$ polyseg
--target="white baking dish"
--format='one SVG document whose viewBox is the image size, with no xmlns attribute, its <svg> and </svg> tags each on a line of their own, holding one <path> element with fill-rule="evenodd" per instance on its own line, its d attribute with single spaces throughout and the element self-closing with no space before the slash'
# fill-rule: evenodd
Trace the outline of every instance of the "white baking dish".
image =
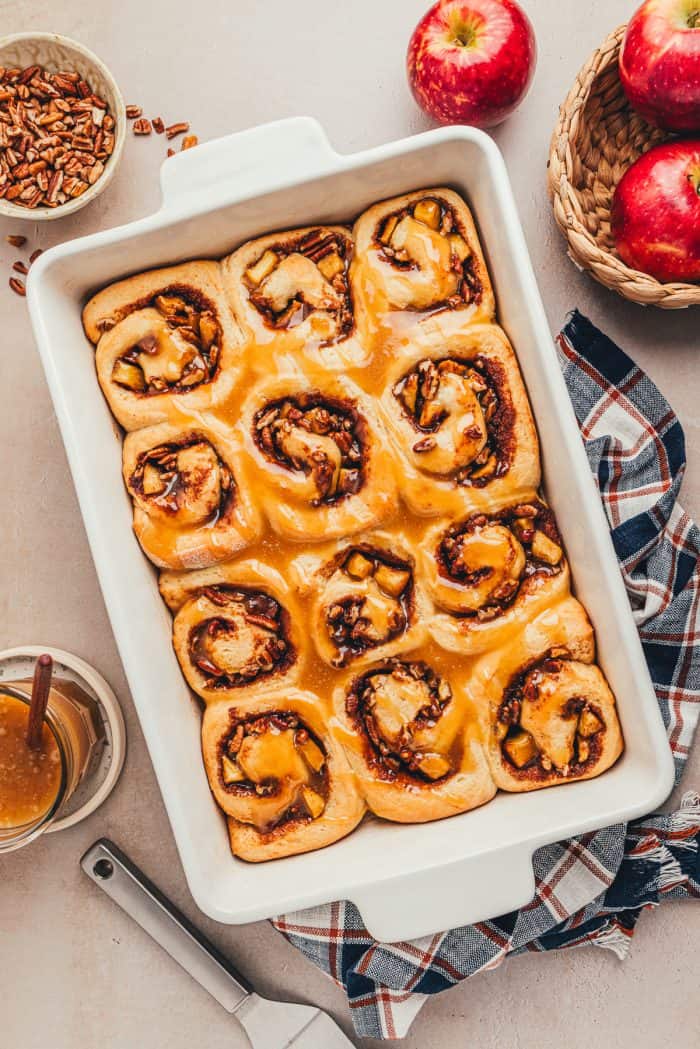
<svg viewBox="0 0 700 1049">
<path fill-rule="evenodd" d="M 663 801 L 672 787 L 673 767 L 665 733 L 601 507 L 556 358 L 501 154 L 488 136 L 469 128 L 441 129 L 348 157 L 335 154 L 317 122 L 301 118 L 266 125 L 203 145 L 163 164 L 163 208 L 152 217 L 55 248 L 33 265 L 28 286 L 29 307 L 110 617 L 192 894 L 203 911 L 222 922 L 241 923 L 344 897 L 355 902 L 372 934 L 383 940 L 410 938 L 495 915 L 528 902 L 534 891 L 531 857 L 537 846 L 646 813 Z M 81 329 L 81 307 L 91 291 L 133 272 L 200 256 L 221 256 L 251 236 L 291 226 L 351 219 L 376 200 L 425 186 L 448 184 L 466 196 L 475 213 L 496 292 L 500 319 L 515 345 L 541 435 L 546 493 L 554 507 L 573 569 L 576 590 L 595 624 L 601 664 L 617 697 L 627 748 L 618 765 L 598 779 L 522 795 L 500 794 L 484 808 L 436 823 L 404 826 L 368 821 L 343 841 L 318 852 L 252 866 L 231 857 L 223 819 L 211 798 L 199 752 L 200 714 L 186 687 L 170 645 L 170 617 L 158 595 L 155 574 L 131 534 L 131 505 L 121 481 L 121 437 L 97 386 L 91 349 Z"/>
</svg>

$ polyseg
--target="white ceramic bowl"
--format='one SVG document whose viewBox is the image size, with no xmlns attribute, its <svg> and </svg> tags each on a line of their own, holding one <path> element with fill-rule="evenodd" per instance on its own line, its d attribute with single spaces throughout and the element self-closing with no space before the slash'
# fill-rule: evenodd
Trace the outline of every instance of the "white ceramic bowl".
<svg viewBox="0 0 700 1049">
<path fill-rule="evenodd" d="M 0 66 L 25 68 L 36 63 L 52 72 L 63 70 L 76 72 L 87 82 L 96 94 L 107 102 L 115 123 L 115 140 L 112 154 L 105 163 L 105 169 L 101 177 L 80 196 L 69 200 L 55 208 L 39 207 L 31 209 L 0 198 L 0 214 L 16 220 L 35 221 L 54 220 L 76 212 L 88 204 L 106 189 L 114 176 L 123 150 L 127 125 L 124 101 L 114 78 L 102 61 L 80 43 L 57 34 L 27 32 L 0 38 Z"/>
</svg>

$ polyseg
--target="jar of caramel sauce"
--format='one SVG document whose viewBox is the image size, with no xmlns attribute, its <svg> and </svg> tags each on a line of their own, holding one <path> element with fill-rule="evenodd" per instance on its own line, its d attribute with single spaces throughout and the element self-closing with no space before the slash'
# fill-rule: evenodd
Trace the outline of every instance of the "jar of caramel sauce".
<svg viewBox="0 0 700 1049">
<path fill-rule="evenodd" d="M 73 681 L 54 679 L 49 695 L 40 747 L 31 748 L 26 740 L 32 680 L 13 681 L 0 687 L 0 853 L 21 847 L 41 834 L 62 812 L 90 767 L 94 756 L 104 738 L 104 731 L 95 701 Z"/>
</svg>

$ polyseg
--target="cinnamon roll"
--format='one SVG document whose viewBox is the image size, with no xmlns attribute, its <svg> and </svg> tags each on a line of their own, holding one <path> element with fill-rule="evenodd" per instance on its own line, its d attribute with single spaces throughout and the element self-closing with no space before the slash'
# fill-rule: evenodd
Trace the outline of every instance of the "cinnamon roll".
<svg viewBox="0 0 700 1049">
<path fill-rule="evenodd" d="M 193 572 L 163 572 L 160 578 L 161 594 L 174 614 L 173 647 L 188 685 L 206 702 L 228 699 L 240 699 L 287 689 L 299 679 L 305 656 L 300 614 L 290 587 L 275 569 L 254 558 Z"/>
<path fill-rule="evenodd" d="M 337 738 L 345 749 L 369 808 L 377 815 L 396 822 L 423 822 L 464 812 L 490 800 L 496 792 L 481 741 L 478 723 L 468 703 L 461 678 L 455 671 L 445 676 L 422 661 L 406 661 L 395 658 L 377 663 L 337 688 L 334 697 Z"/>
<path fill-rule="evenodd" d="M 449 338 L 435 340 L 430 346 L 414 347 L 393 366 L 380 403 L 391 439 L 402 464 L 402 496 L 414 513 L 425 515 L 451 515 L 496 505 L 538 488 L 540 477 L 538 440 L 528 400 L 513 350 L 501 329 L 494 325 L 474 325 Z"/>
<path fill-rule="evenodd" d="M 280 364 L 284 354 L 302 357 L 328 370 L 343 370 L 361 365 L 368 355 L 356 335 L 354 311 L 348 273 L 353 251 L 353 242 L 348 229 L 335 227 L 312 227 L 274 234 L 248 242 L 223 261 L 224 281 L 228 296 L 239 323 L 253 345 L 251 365 L 265 375 Z"/>
<path fill-rule="evenodd" d="M 180 413 L 205 410 L 223 404 L 235 386 L 240 375 L 242 338 L 224 296 L 219 263 L 209 261 L 196 261 L 165 269 L 151 271 L 113 284 L 93 297 L 83 310 L 83 323 L 87 336 L 95 344 L 98 381 L 116 419 L 127 431 L 181 417 Z"/>
<path fill-rule="evenodd" d="M 379 329 L 391 327 L 394 318 L 408 320 L 406 313 L 429 329 L 445 334 L 471 321 L 491 321 L 495 313 L 494 295 L 472 215 L 461 197 L 449 189 L 437 188 L 415 192 L 374 205 L 361 215 L 353 228 L 357 254 L 350 273 L 360 326 L 365 337 L 371 338 Z"/>
<path fill-rule="evenodd" d="M 204 762 L 213 796 L 228 818 L 231 851 L 243 859 L 256 862 L 318 849 L 348 835 L 361 820 L 365 809 L 346 758 L 331 735 L 317 696 L 291 689 L 283 694 L 267 695 L 245 703 L 218 703 L 207 707 L 202 724 L 202 746 Z"/>
<path fill-rule="evenodd" d="M 132 432 L 126 436 L 123 448 L 123 472 L 126 485 L 134 504 L 134 531 L 145 553 L 157 566 L 178 569 L 204 568 L 231 557 L 259 535 L 261 522 L 246 486 L 239 483 L 236 461 L 237 449 L 235 434 L 212 420 L 206 424 L 201 416 L 196 425 L 166 423 Z"/>
<path fill-rule="evenodd" d="M 311 598 L 310 611 L 311 632 L 318 654 L 331 667 L 361 666 L 368 662 L 414 649 L 425 640 L 430 611 L 415 572 L 415 561 L 402 536 L 383 532 L 362 535 L 356 540 L 342 540 L 317 552 L 304 554 L 291 563 L 292 574 L 300 593 Z"/>
<path fill-rule="evenodd" d="M 420 547 L 419 555 L 422 573 L 428 592 L 439 610 L 430 621 L 430 633 L 443 648 L 466 654 L 475 654 L 504 643 L 515 628 L 522 627 L 540 611 L 566 594 L 569 586 L 569 571 L 553 512 L 534 495 L 530 500 L 487 513 L 480 511 L 446 527 L 443 522 L 429 531 Z"/>
<path fill-rule="evenodd" d="M 318 387 L 302 376 L 266 382 L 255 388 L 242 410 L 242 422 L 249 458 L 249 484 L 260 492 L 259 500 L 274 530 L 292 540 L 317 540 L 355 533 L 374 526 L 396 513 L 397 497 L 393 466 L 385 451 L 384 432 L 371 404 L 358 388 L 345 380 L 328 378 Z"/>
<path fill-rule="evenodd" d="M 597 776 L 610 767 L 622 752 L 623 742 L 613 695 L 600 669 L 594 663 L 594 634 L 583 607 L 571 596 L 535 618 L 524 630 L 513 634 L 504 648 L 481 658 L 476 667 L 472 686 L 490 701 L 489 762 L 496 785 L 505 791 L 520 792 Z"/>
</svg>

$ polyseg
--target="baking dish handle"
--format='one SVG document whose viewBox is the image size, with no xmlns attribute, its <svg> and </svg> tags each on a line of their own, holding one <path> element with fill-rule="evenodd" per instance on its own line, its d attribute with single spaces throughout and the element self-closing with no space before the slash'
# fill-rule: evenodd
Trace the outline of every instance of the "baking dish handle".
<svg viewBox="0 0 700 1049">
<path fill-rule="evenodd" d="M 505 914 L 528 903 L 535 894 L 535 883 L 532 862 L 532 848 L 508 848 L 438 867 L 377 882 L 355 894 L 354 901 L 371 935 L 383 942 L 409 940 Z"/>
<path fill-rule="evenodd" d="M 178 153 L 163 164 L 160 177 L 163 201 L 162 209 L 171 212 L 190 207 L 194 197 L 199 205 L 204 201 L 209 206 L 221 203 L 230 195 L 240 198 L 248 193 L 258 196 L 273 186 L 279 186 L 281 168 L 285 179 L 291 182 L 309 174 L 320 175 L 332 167 L 337 158 L 320 124 L 311 117 L 295 117 L 265 124 L 217 139 Z"/>
</svg>

